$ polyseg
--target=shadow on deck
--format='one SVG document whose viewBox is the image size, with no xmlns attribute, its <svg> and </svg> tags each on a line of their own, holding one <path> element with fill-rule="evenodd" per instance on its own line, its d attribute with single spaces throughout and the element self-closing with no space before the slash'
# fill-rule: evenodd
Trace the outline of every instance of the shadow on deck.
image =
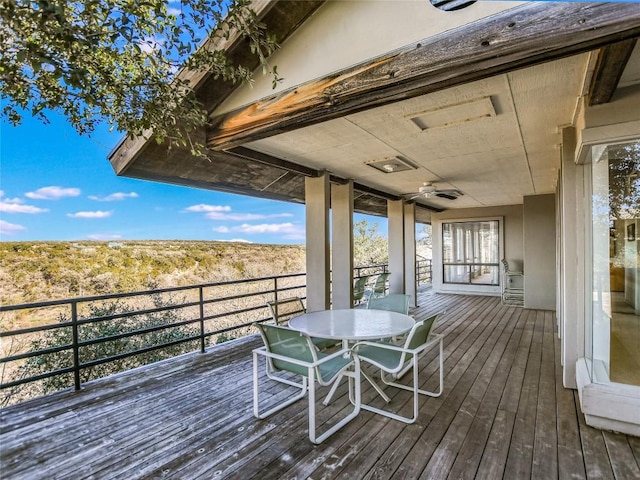
<svg viewBox="0 0 640 480">
<path fill-rule="evenodd" d="M 418 423 L 407 425 L 364 411 L 352 422 L 320 446 L 314 446 L 307 438 L 307 405 L 305 399 L 263 421 L 252 416 L 251 350 L 261 344 L 255 336 L 211 348 L 206 354 L 193 353 L 86 384 L 81 392 L 62 392 L 6 408 L 0 412 L 1 471 L 3 479 L 78 478 L 274 479 L 291 478 L 468 479 L 640 478 L 640 439 L 588 428 L 579 410 L 577 392 L 562 388 L 558 338 L 554 333 L 555 314 L 502 305 L 497 297 L 440 295 L 427 291 L 420 294 L 420 307 L 413 312 L 416 319 L 446 309 L 436 331 L 445 335 L 445 389 L 441 398 L 422 398 Z M 332 404 L 320 410 L 320 422 L 341 414 L 349 406 L 344 384 Z M 422 363 L 421 380 L 427 389 L 437 384 L 437 362 L 434 349 Z M 410 393 L 389 391 L 394 409 L 411 410 Z M 278 400 L 283 388 L 278 384 L 268 391 Z M 374 398 L 371 390 L 364 390 L 364 400 Z"/>
</svg>

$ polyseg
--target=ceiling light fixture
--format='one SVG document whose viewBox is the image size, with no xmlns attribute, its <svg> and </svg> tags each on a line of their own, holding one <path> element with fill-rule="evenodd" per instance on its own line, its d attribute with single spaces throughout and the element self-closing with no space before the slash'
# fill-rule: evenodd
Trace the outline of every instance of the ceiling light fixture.
<svg viewBox="0 0 640 480">
<path fill-rule="evenodd" d="M 399 156 L 389 157 L 379 160 L 375 161 L 365 162 L 365 164 L 383 173 L 387 174 L 400 172 L 410 170 L 415 170 L 417 167 L 411 161 Z"/>
</svg>

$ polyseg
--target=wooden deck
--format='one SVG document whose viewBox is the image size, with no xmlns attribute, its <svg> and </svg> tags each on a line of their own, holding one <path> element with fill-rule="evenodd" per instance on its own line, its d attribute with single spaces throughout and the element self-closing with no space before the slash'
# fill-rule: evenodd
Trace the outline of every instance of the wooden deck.
<svg viewBox="0 0 640 480">
<path fill-rule="evenodd" d="M 419 422 L 410 426 L 366 411 L 319 447 L 310 443 L 307 436 L 306 399 L 265 420 L 252 417 L 251 349 L 259 345 L 257 338 L 231 342 L 201 354 L 195 353 L 87 384 L 81 392 L 62 392 L 1 410 L 0 428 L 0 476 L 4 479 L 79 479 L 83 478 L 266 479 L 502 479 L 640 479 L 640 439 L 587 428 L 578 408 L 577 392 L 562 388 L 558 338 L 554 333 L 554 313 L 502 306 L 496 297 L 451 296 L 425 293 L 415 314 L 417 318 L 439 310 L 447 310 L 436 331 L 445 334 L 445 391 L 440 398 L 422 398 Z M 421 379 L 427 388 L 434 388 L 438 379 L 434 350 L 422 364 Z M 345 387 L 330 406 L 320 411 L 321 420 L 330 419 L 348 409 Z M 388 390 L 394 408 L 410 411 L 410 393 Z M 268 389 L 275 399 L 282 397 L 281 385 Z M 364 390 L 363 400 L 374 398 L 371 390 Z"/>
</svg>

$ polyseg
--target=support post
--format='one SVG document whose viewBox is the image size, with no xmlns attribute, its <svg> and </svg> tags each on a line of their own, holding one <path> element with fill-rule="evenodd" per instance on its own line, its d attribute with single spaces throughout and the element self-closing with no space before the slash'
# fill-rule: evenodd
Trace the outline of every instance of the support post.
<svg viewBox="0 0 640 480">
<path fill-rule="evenodd" d="M 405 235 L 404 218 L 404 200 L 388 200 L 387 204 L 388 212 L 388 231 L 389 253 L 389 293 L 405 293 L 405 243 L 404 239 Z"/>
<path fill-rule="evenodd" d="M 330 193 L 329 174 L 325 171 L 320 177 L 305 177 L 306 232 L 306 260 L 307 312 L 325 310 L 330 307 L 330 287 L 329 280 L 330 276 L 329 251 L 329 203 Z"/>
<path fill-rule="evenodd" d="M 353 206 L 354 199 L 353 192 L 353 181 L 349 180 L 346 184 L 332 185 L 331 190 L 332 234 L 332 246 L 331 250 L 332 260 L 332 309 L 345 309 L 352 308 L 353 304 Z"/>
<path fill-rule="evenodd" d="M 404 244 L 405 266 L 405 286 L 404 284 L 405 293 L 411 295 L 411 302 L 410 306 L 417 307 L 417 291 L 416 268 L 416 262 L 415 205 L 414 203 L 408 203 L 404 205 Z"/>
</svg>

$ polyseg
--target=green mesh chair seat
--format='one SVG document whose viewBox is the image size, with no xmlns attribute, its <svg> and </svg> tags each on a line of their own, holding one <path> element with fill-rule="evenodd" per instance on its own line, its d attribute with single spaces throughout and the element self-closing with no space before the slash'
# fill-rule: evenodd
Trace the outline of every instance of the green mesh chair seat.
<svg viewBox="0 0 640 480">
<path fill-rule="evenodd" d="M 295 359 L 307 363 L 312 363 L 327 359 L 318 365 L 316 372 L 317 377 L 321 384 L 327 384 L 341 371 L 354 362 L 350 357 L 330 355 L 310 349 L 307 340 L 310 338 L 298 331 L 287 328 L 273 328 L 268 325 L 259 325 L 261 332 L 268 340 L 268 350 L 274 354 Z M 275 371 L 288 371 L 308 378 L 308 367 L 276 358 L 272 358 L 272 363 Z"/>
<path fill-rule="evenodd" d="M 414 423 L 418 416 L 418 394 L 439 397 L 443 390 L 443 337 L 432 332 L 441 313 L 437 313 L 424 320 L 416 322 L 401 346 L 379 342 L 358 342 L 352 348 L 356 363 L 366 362 L 380 369 L 382 381 L 387 385 L 413 392 L 413 417 L 402 416 L 390 411 L 363 404 L 361 408 L 407 423 Z M 439 387 L 437 393 L 420 389 L 418 377 L 419 369 L 418 361 L 437 341 L 439 345 Z M 405 375 L 409 370 L 413 370 L 413 380 L 411 385 L 405 385 L 394 381 Z"/>
<path fill-rule="evenodd" d="M 354 304 L 358 303 L 364 299 L 366 292 L 366 287 L 369 280 L 372 276 L 367 275 L 365 276 L 359 277 L 355 280 L 353 288 L 353 300 Z"/>
<path fill-rule="evenodd" d="M 303 314 L 307 312 L 301 297 L 290 297 L 288 298 L 266 302 L 276 325 L 286 325 L 290 319 Z M 323 350 L 335 346 L 338 342 L 335 340 L 316 338 L 312 337 L 312 341 L 318 350 Z"/>
<path fill-rule="evenodd" d="M 356 382 L 354 407 L 353 411 L 322 434 L 316 435 L 316 416 L 315 383 L 325 387 L 338 379 L 353 364 L 355 378 L 359 378 L 360 370 L 351 357 L 349 348 L 328 354 L 317 351 L 309 336 L 300 332 L 283 326 L 255 324 L 266 346 L 253 350 L 253 395 L 254 415 L 259 419 L 265 418 L 301 399 L 309 392 L 309 438 L 314 443 L 320 443 L 356 417 L 360 409 L 360 381 Z M 268 366 L 267 371 L 272 370 L 272 375 L 266 375 L 270 379 L 277 380 L 283 383 L 300 388 L 300 392 L 265 411 L 260 412 L 258 364 L 260 355 L 265 357 Z M 293 382 L 288 379 L 276 377 L 278 372 L 300 375 L 302 379 L 300 384 Z M 349 376 L 349 391 L 351 396 L 352 380 Z"/>
<path fill-rule="evenodd" d="M 367 303 L 367 309 L 383 310 L 396 312 L 407 315 L 409 310 L 409 305 L 411 296 L 406 294 L 389 294 L 385 296 L 370 297 Z M 380 339 L 381 342 L 399 344 L 407 337 L 403 335 L 389 339 Z"/>
<path fill-rule="evenodd" d="M 408 314 L 411 296 L 404 294 L 391 294 L 384 296 L 372 297 L 368 299 L 367 308 L 370 309 L 392 311 L 404 314 Z"/>
<path fill-rule="evenodd" d="M 391 274 L 389 272 L 385 272 L 378 275 L 375 282 L 372 293 L 371 297 L 384 296 L 386 293 L 386 286 L 388 278 Z"/>
</svg>

